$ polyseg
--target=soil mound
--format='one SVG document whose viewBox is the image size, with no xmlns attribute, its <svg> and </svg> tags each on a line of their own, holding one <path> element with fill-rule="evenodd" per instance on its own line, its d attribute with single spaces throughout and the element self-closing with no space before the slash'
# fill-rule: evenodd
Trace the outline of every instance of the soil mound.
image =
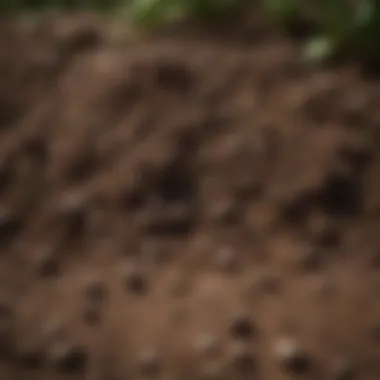
<svg viewBox="0 0 380 380">
<path fill-rule="evenodd" d="M 196 379 L 378 379 L 380 372 L 380 250 L 380 164 L 378 139 L 374 131 L 380 120 L 380 89 L 378 81 L 365 79 L 355 65 L 321 69 L 306 68 L 299 63 L 297 45 L 281 39 L 240 43 L 212 38 L 158 38 L 118 43 L 93 17 L 59 18 L 39 26 L 3 24 L 0 33 L 0 334 L 1 374 L 4 379 Z"/>
</svg>

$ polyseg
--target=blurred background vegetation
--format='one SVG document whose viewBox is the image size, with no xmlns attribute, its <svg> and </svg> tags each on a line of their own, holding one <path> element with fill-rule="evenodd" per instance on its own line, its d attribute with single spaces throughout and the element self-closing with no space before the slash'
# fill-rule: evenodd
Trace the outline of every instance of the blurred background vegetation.
<svg viewBox="0 0 380 380">
<path fill-rule="evenodd" d="M 286 31 L 301 23 L 307 23 L 310 31 L 305 38 L 304 58 L 311 61 L 318 61 L 340 56 L 354 56 L 361 60 L 375 65 L 380 64 L 380 0 L 241 0 L 0 0 L 0 11 L 4 14 L 35 11 L 39 12 L 49 10 L 96 10 L 129 15 L 129 20 L 137 26 L 147 29 L 152 29 L 170 22 L 185 19 L 196 19 L 205 22 L 215 18 L 228 16 L 232 12 L 246 11 L 249 7 L 259 7 L 265 17 L 272 23 Z"/>
</svg>

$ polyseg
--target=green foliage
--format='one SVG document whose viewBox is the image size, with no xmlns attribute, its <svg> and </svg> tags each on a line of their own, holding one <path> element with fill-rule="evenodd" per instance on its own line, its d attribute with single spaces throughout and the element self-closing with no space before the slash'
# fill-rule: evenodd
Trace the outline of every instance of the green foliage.
<svg viewBox="0 0 380 380">
<path fill-rule="evenodd" d="M 189 18 L 193 18 L 209 20 L 215 17 L 227 15 L 229 11 L 237 9 L 242 5 L 244 0 L 132 0 L 130 3 L 130 11 L 133 21 L 144 27 L 152 27 L 164 24 L 166 22 L 174 20 Z"/>
<path fill-rule="evenodd" d="M 380 0 L 363 0 L 359 1 L 341 0 L 312 0 L 304 4 L 304 8 L 309 7 L 313 12 L 313 20 L 316 26 L 317 34 L 307 45 L 305 49 L 305 58 L 312 60 L 319 60 L 328 58 L 334 55 L 355 55 L 363 60 L 376 63 L 380 63 L 380 46 L 379 42 L 380 36 Z M 262 0 L 266 8 L 271 10 L 271 17 L 278 19 L 280 13 L 281 21 L 285 20 L 285 24 L 289 26 L 294 20 L 294 18 L 301 17 L 302 12 L 302 2 L 295 0 Z"/>
<path fill-rule="evenodd" d="M 281 27 L 285 29 L 292 26 L 303 18 L 306 12 L 311 19 L 316 28 L 316 35 L 306 44 L 304 55 L 307 60 L 318 61 L 329 58 L 335 55 L 356 55 L 362 59 L 380 63 L 380 5 L 380 0 L 311 0 L 307 1 L 297 0 L 181 0 L 130 0 L 132 18 L 139 24 L 145 27 L 153 27 L 173 19 L 194 17 L 208 20 L 213 17 L 223 15 L 248 3 L 262 6 L 267 16 Z"/>
<path fill-rule="evenodd" d="M 369 0 L 348 4 L 348 0 L 325 0 L 325 3 L 321 10 L 320 19 L 322 32 L 327 40 L 336 46 L 335 53 L 354 54 L 360 55 L 363 59 L 376 60 L 380 60 L 380 46 L 377 41 L 380 39 L 380 2 L 377 0 Z"/>
<path fill-rule="evenodd" d="M 355 55 L 366 61 L 380 63 L 380 0 L 232 0 L 0 0 L 0 12 L 30 10 L 35 11 L 55 8 L 72 10 L 89 8 L 102 10 L 127 9 L 132 20 L 135 24 L 145 28 L 153 28 L 173 20 L 180 20 L 186 18 L 194 18 L 207 21 L 220 16 L 228 17 L 231 11 L 238 10 L 246 5 L 259 5 L 264 10 L 264 14 L 283 29 L 290 28 L 300 21 L 312 22 L 315 27 L 315 35 L 307 42 L 304 53 L 305 58 L 312 61 L 325 59 L 335 55 Z"/>
</svg>

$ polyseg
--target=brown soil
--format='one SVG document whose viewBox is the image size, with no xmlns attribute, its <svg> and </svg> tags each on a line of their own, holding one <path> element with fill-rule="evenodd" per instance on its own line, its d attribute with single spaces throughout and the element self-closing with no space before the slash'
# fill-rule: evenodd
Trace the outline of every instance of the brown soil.
<svg viewBox="0 0 380 380">
<path fill-rule="evenodd" d="M 243 38 L 167 37 L 123 42 L 90 17 L 73 17 L 40 24 L 2 24 L 0 36 L 0 180 L 1 202 L 0 225 L 1 262 L 0 269 L 0 346 L 2 379 L 92 379 L 96 380 L 153 379 L 379 379 L 380 371 L 380 158 L 374 129 L 380 121 L 380 83 L 375 79 L 366 79 L 354 64 L 322 69 L 305 68 L 299 61 L 297 45 L 288 40 L 251 34 Z"/>
</svg>

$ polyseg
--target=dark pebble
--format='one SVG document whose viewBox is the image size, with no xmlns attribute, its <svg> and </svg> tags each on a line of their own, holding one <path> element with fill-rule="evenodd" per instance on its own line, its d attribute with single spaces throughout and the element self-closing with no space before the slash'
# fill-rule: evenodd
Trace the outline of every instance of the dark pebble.
<svg viewBox="0 0 380 380">
<path fill-rule="evenodd" d="M 333 380 L 354 380 L 356 377 L 356 372 L 354 367 L 350 361 L 346 359 L 342 359 L 335 362 L 332 369 Z"/>
<path fill-rule="evenodd" d="M 124 279 L 127 290 L 136 295 L 143 296 L 147 294 L 148 290 L 148 281 L 144 273 L 141 272 L 137 270 L 129 270 L 125 275 L 125 279 Z"/>
<path fill-rule="evenodd" d="M 283 370 L 287 373 L 295 375 L 304 375 L 310 373 L 313 366 L 312 360 L 306 353 L 306 352 L 299 347 L 296 342 L 290 339 L 282 339 L 278 341 L 275 349 L 276 355 L 281 365 Z"/>
<path fill-rule="evenodd" d="M 251 178 L 247 178 L 239 183 L 236 189 L 236 198 L 240 201 L 246 201 L 246 200 L 258 198 L 262 193 L 262 184 L 256 179 Z"/>
<path fill-rule="evenodd" d="M 9 304 L 5 302 L 0 302 L 0 357 L 8 357 L 12 353 L 14 346 L 13 323 L 14 319 L 13 310 Z"/>
<path fill-rule="evenodd" d="M 36 267 L 38 274 L 42 277 L 55 277 L 59 275 L 60 273 L 60 263 L 59 259 L 54 251 L 48 250 L 47 251 L 41 252 L 40 256 L 37 258 L 37 262 Z"/>
<path fill-rule="evenodd" d="M 186 63 L 163 62 L 158 62 L 156 69 L 155 77 L 156 81 L 160 86 L 183 93 L 189 91 L 193 85 L 194 77 L 193 73 L 190 68 L 186 67 Z"/>
<path fill-rule="evenodd" d="M 333 380 L 354 380 L 356 377 L 356 372 L 354 367 L 350 361 L 345 359 L 342 359 L 335 362 L 332 369 Z"/>
<path fill-rule="evenodd" d="M 13 319 L 14 316 L 12 308 L 6 301 L 0 301 L 0 328 L 4 326 L 4 325 L 8 325 Z"/>
<path fill-rule="evenodd" d="M 355 169 L 359 170 L 366 166 L 370 161 L 373 156 L 374 151 L 372 145 L 365 141 L 358 141 L 350 145 L 343 145 L 339 148 L 338 153 L 340 157 L 346 161 Z"/>
<path fill-rule="evenodd" d="M 238 373 L 250 375 L 256 372 L 257 366 L 257 364 L 255 356 L 245 347 L 238 347 L 234 353 L 233 354 L 232 362 L 233 366 L 233 367 Z"/>
<path fill-rule="evenodd" d="M 59 206 L 60 207 L 60 211 L 66 225 L 67 232 L 70 236 L 75 237 L 81 236 L 87 227 L 89 219 L 89 212 L 88 208 L 87 199 L 81 194 L 70 194 L 65 197 Z"/>
<path fill-rule="evenodd" d="M 305 250 L 300 258 L 300 269 L 311 271 L 318 270 L 322 268 L 325 260 L 325 257 L 324 252 L 319 249 L 311 247 L 305 249 Z"/>
<path fill-rule="evenodd" d="M 35 138 L 30 140 L 26 143 L 26 144 L 24 148 L 27 155 L 30 159 L 37 163 L 41 165 L 45 163 L 48 156 L 48 153 L 46 143 L 40 138 Z"/>
<path fill-rule="evenodd" d="M 23 352 L 19 352 L 18 355 L 18 359 L 17 361 L 19 365 L 23 368 L 25 368 L 31 370 L 37 370 L 43 367 L 45 363 L 46 356 L 44 350 L 37 348 L 32 348 L 34 349 L 27 350 Z"/>
<path fill-rule="evenodd" d="M 67 225 L 69 234 L 73 236 L 77 236 L 81 235 L 84 231 L 86 227 L 87 223 L 87 210 L 84 208 L 79 208 L 81 209 L 71 210 L 67 215 Z"/>
<path fill-rule="evenodd" d="M 64 343 L 54 348 L 54 350 L 52 354 L 53 358 L 53 364 L 57 371 L 64 374 L 71 374 L 84 373 L 86 369 L 88 358 L 87 352 L 84 347 L 76 346 L 72 346 Z"/>
<path fill-rule="evenodd" d="M 281 205 L 282 211 L 281 210 L 283 220 L 288 223 L 299 226 L 305 222 L 306 218 L 310 211 L 311 205 L 315 203 L 315 195 L 307 193 L 306 194 L 302 194 L 294 198 L 287 202 L 285 202 Z"/>
<path fill-rule="evenodd" d="M 249 316 L 242 314 L 237 314 L 232 320 L 229 327 L 230 334 L 236 339 L 243 340 L 248 340 L 254 337 L 257 333 L 256 328 L 254 324 L 249 317 Z"/>
<path fill-rule="evenodd" d="M 375 343 L 380 344 L 380 325 L 377 325 L 371 329 L 371 333 L 372 339 Z"/>
<path fill-rule="evenodd" d="M 339 232 L 336 227 L 330 224 L 327 224 L 318 232 L 317 239 L 316 243 L 322 248 L 334 248 L 338 246 L 340 242 L 340 236 Z"/>
<path fill-rule="evenodd" d="M 89 306 L 84 310 L 83 315 L 83 320 L 86 325 L 91 326 L 95 326 L 102 322 L 102 316 L 101 312 L 98 307 L 94 306 Z"/>
<path fill-rule="evenodd" d="M 192 229 L 194 220 L 193 209 L 185 203 L 185 204 L 164 205 L 166 206 L 154 210 L 150 210 L 149 213 L 142 214 L 142 218 L 140 220 L 140 224 L 143 230 L 147 233 L 154 236 L 179 236 L 188 235 Z"/>
<path fill-rule="evenodd" d="M 90 279 L 84 288 L 84 293 L 86 300 L 92 303 L 100 303 L 104 302 L 107 298 L 107 289 L 105 283 L 99 280 L 95 279 Z"/>
<path fill-rule="evenodd" d="M 303 355 L 299 355 L 292 358 L 290 358 L 286 363 L 286 367 L 289 372 L 297 374 L 302 374 L 310 372 L 312 365 L 312 364 L 308 357 Z"/>
<path fill-rule="evenodd" d="M 17 236 L 21 229 L 21 220 L 17 216 L 10 212 L 0 212 L 0 245 L 7 245 Z"/>
</svg>

